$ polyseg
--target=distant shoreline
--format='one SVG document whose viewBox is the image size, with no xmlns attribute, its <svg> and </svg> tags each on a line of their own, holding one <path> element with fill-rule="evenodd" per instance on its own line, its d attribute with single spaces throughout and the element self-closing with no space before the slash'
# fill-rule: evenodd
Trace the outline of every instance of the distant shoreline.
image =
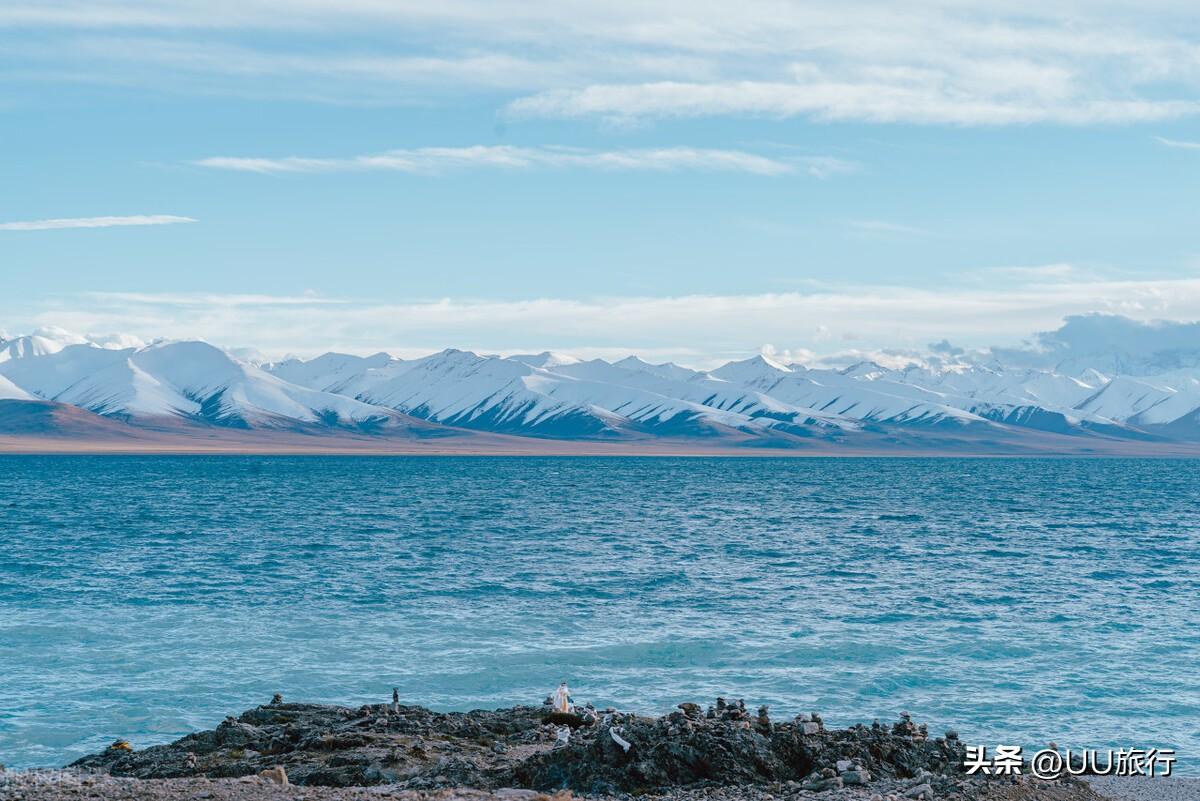
<svg viewBox="0 0 1200 801">
<path fill-rule="evenodd" d="M 0 436 L 0 455 L 259 456 L 411 456 L 448 457 L 459 456 L 534 457 L 651 457 L 674 458 L 692 457 L 785 458 L 842 458 L 1015 459 L 1140 458 L 1181 459 L 1200 458 L 1200 443 L 1120 443 L 1120 447 L 1102 448 L 1091 447 L 1074 450 L 1022 450 L 1014 448 L 987 450 L 885 449 L 852 447 L 832 448 L 705 447 L 701 444 L 587 442 L 531 439 L 521 442 L 476 443 L 368 441 L 301 442 L 302 437 L 283 437 L 277 442 L 264 438 L 244 443 L 226 440 L 209 443 L 172 440 L 129 442 Z"/>
</svg>

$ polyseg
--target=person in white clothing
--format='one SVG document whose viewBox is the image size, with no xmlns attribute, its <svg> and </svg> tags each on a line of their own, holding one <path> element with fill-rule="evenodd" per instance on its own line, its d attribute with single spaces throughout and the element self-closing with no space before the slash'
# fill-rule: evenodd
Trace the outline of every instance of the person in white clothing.
<svg viewBox="0 0 1200 801">
<path fill-rule="evenodd" d="M 574 705 L 569 693 L 567 683 L 563 681 L 556 690 L 552 697 L 554 711 L 561 713 L 570 713 L 574 711 Z"/>
</svg>

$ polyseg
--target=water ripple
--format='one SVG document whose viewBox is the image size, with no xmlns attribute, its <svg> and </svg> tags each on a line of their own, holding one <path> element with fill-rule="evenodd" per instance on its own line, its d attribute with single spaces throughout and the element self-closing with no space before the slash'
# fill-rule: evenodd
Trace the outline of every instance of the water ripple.
<svg viewBox="0 0 1200 801">
<path fill-rule="evenodd" d="M 0 487 L 0 761 L 15 766 L 60 764 L 123 736 L 139 746 L 167 740 L 283 691 L 292 698 L 349 702 L 386 699 L 395 685 L 406 699 L 448 709 L 536 702 L 564 676 L 589 700 L 652 712 L 680 700 L 738 692 L 783 714 L 816 709 L 837 725 L 905 710 L 979 742 L 1097 746 L 1174 746 L 1188 769 L 1200 749 L 1200 476 L 1191 462 L 1160 460 L 898 460 L 245 457 L 1 457 Z"/>
</svg>

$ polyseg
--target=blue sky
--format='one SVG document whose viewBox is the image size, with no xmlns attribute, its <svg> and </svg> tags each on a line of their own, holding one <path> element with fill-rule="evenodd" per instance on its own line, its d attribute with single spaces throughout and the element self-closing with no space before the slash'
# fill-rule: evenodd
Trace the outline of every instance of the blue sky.
<svg viewBox="0 0 1200 801">
<path fill-rule="evenodd" d="M 496 351 L 560 349 L 588 355 L 638 353 L 700 364 L 770 348 L 797 355 L 917 349 L 944 337 L 965 345 L 1010 344 L 1056 326 L 1067 315 L 1101 310 L 1143 319 L 1200 319 L 1200 31 L 1187 4 L 980 2 L 967 11 L 952 3 L 622 2 L 410 2 L 297 0 L 225 2 L 10 2 L 0 5 L 0 273 L 0 328 L 14 333 L 54 324 L 87 333 L 128 332 L 144 338 L 201 336 L 224 345 L 253 344 L 270 353 L 387 349 L 404 354 L 454 346 Z"/>
</svg>

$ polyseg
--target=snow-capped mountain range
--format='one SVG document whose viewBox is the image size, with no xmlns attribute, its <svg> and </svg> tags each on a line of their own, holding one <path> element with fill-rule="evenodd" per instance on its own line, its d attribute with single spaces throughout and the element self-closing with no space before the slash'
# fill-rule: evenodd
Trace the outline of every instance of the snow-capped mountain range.
<svg viewBox="0 0 1200 801">
<path fill-rule="evenodd" d="M 271 363 L 253 363 L 200 340 L 144 343 L 125 337 L 92 340 L 52 330 L 0 340 L 0 403 L 69 406 L 130 427 L 146 430 L 200 428 L 382 437 L 488 434 L 585 442 L 717 442 L 737 446 L 798 448 L 874 442 L 900 448 L 916 443 L 1010 442 L 1071 443 L 1156 442 L 1200 442 L 1200 367 L 1182 367 L 1151 375 L 1111 375 L 1088 366 L 1064 372 L 1051 369 L 949 361 L 894 370 L 866 361 L 841 369 L 805 367 L 757 356 L 707 371 L 647 362 L 633 356 L 614 362 L 549 353 L 501 357 L 451 349 L 408 361 L 382 353 L 365 357 L 335 353 Z"/>
</svg>

